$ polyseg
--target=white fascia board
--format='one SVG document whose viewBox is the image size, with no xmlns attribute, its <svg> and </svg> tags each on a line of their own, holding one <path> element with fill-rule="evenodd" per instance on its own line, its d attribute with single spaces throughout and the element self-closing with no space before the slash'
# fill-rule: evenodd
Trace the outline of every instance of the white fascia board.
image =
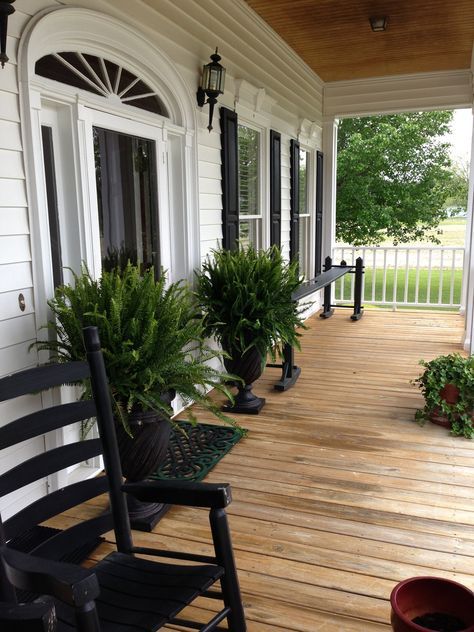
<svg viewBox="0 0 474 632">
<path fill-rule="evenodd" d="M 438 109 L 452 109 L 472 106 L 473 97 L 472 88 L 472 72 L 468 70 L 459 70 L 430 73 L 423 73 L 349 81 L 327 82 L 324 87 L 324 116 L 361 116 L 375 114 Z"/>
</svg>

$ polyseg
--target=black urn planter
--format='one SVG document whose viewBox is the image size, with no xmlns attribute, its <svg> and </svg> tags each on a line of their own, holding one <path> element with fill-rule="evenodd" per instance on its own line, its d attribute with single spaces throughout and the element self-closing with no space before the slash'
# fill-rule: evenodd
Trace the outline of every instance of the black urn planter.
<svg viewBox="0 0 474 632">
<path fill-rule="evenodd" d="M 117 436 L 123 475 L 129 482 L 137 482 L 145 479 L 157 468 L 164 458 L 168 447 L 171 427 L 169 419 L 163 415 L 154 411 L 139 411 L 130 414 L 128 419 L 132 436 L 128 434 L 120 423 L 117 427 Z"/>
<path fill-rule="evenodd" d="M 165 414 L 152 411 L 133 411 L 129 416 L 128 420 L 133 437 L 127 433 L 121 424 L 117 424 L 117 438 L 123 474 L 128 482 L 137 482 L 145 479 L 156 470 L 163 461 L 168 450 L 171 428 L 170 420 Z M 128 494 L 127 502 L 129 517 L 132 528 L 150 532 L 170 507 L 161 503 L 151 503 L 140 501 Z M 174 397 L 174 392 L 162 397 L 163 401 L 169 404 Z"/>
<path fill-rule="evenodd" d="M 261 354 L 255 347 L 251 347 L 242 355 L 224 359 L 224 364 L 227 371 L 239 377 L 243 380 L 244 384 L 238 383 L 238 391 L 233 405 L 224 407 L 225 412 L 251 414 L 258 414 L 265 403 L 265 399 L 256 396 L 252 391 L 252 383 L 259 378 L 263 371 L 262 358 Z"/>
</svg>

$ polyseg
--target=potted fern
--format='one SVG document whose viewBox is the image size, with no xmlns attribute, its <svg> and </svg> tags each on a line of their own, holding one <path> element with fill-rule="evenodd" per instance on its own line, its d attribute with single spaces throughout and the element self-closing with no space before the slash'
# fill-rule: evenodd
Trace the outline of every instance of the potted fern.
<svg viewBox="0 0 474 632">
<path fill-rule="evenodd" d="M 123 473 L 131 481 L 141 480 L 154 471 L 166 452 L 170 435 L 171 402 L 177 393 L 185 405 L 195 400 L 221 419 L 232 422 L 207 394 L 209 389 L 216 388 L 227 396 L 231 396 L 223 380 L 229 377 L 214 369 L 208 362 L 221 354 L 204 344 L 203 321 L 197 317 L 190 290 L 180 282 L 167 286 L 164 274 L 156 281 L 153 268 L 141 273 L 138 267 L 129 263 L 122 269 L 117 267 L 103 273 L 99 280 L 93 279 L 85 266 L 79 275 L 74 274 L 74 286 L 64 285 L 57 288 L 54 296 L 48 303 L 53 317 L 48 324 L 50 335 L 48 339 L 36 343 L 39 350 L 48 350 L 55 359 L 67 361 L 85 359 L 85 352 L 82 333 L 83 327 L 93 325 L 98 327 L 114 406 Z"/>
<path fill-rule="evenodd" d="M 304 327 L 297 304 L 291 296 L 301 283 L 296 262 L 291 263 L 285 262 L 278 247 L 257 251 L 252 246 L 232 251 L 224 249 L 214 250 L 204 263 L 201 271 L 196 272 L 197 281 L 196 296 L 203 313 L 206 332 L 216 338 L 228 356 L 224 358 L 226 369 L 242 379 L 234 404 L 226 409 L 238 413 L 258 413 L 266 401 L 252 393 L 252 384 L 262 373 L 268 353 L 274 359 L 276 355 L 282 355 L 283 346 L 287 343 L 299 347 L 300 333 L 297 328 Z"/>
<path fill-rule="evenodd" d="M 424 367 L 423 373 L 411 382 L 420 388 L 425 400 L 424 407 L 416 412 L 416 420 L 422 424 L 428 419 L 433 423 L 450 428 L 452 434 L 469 438 L 474 437 L 474 429 L 472 420 L 474 408 L 474 356 L 464 357 L 457 353 L 437 357 L 430 361 L 421 360 L 420 364 Z"/>
</svg>

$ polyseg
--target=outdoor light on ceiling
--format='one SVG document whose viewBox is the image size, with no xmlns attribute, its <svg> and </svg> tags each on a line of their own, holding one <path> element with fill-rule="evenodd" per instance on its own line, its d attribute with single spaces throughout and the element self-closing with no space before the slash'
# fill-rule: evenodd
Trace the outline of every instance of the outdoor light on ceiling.
<svg viewBox="0 0 474 632">
<path fill-rule="evenodd" d="M 199 107 L 203 107 L 205 103 L 209 103 L 209 123 L 208 127 L 209 133 L 212 129 L 212 123 L 214 107 L 217 102 L 217 96 L 224 93 L 225 74 L 226 70 L 219 62 L 221 58 L 218 54 L 217 47 L 215 53 L 210 56 L 211 62 L 203 66 L 201 82 L 197 92 L 197 102 Z"/>
<path fill-rule="evenodd" d="M 371 27 L 373 32 L 380 32 L 385 31 L 387 27 L 388 17 L 386 16 L 383 16 L 379 17 L 370 17 L 369 19 Z"/>
<path fill-rule="evenodd" d="M 0 59 L 1 67 L 4 68 L 5 64 L 9 59 L 6 53 L 6 44 L 7 34 L 8 20 L 8 16 L 14 13 L 15 9 L 11 6 L 15 0 L 8 0 L 4 1 L 0 1 Z"/>
</svg>

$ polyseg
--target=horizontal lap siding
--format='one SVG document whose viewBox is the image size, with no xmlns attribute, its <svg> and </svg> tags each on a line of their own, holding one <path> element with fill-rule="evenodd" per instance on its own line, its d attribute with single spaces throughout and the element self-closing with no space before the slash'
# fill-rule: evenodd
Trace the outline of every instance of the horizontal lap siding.
<svg viewBox="0 0 474 632">
<path fill-rule="evenodd" d="M 210 134 L 207 129 L 200 129 L 198 137 L 198 156 L 199 190 L 200 230 L 201 260 L 203 260 L 210 251 L 220 245 L 222 238 L 222 198 L 221 175 L 221 154 L 218 113 L 216 110 L 213 123 L 216 127 Z M 207 106 L 202 116 L 207 116 Z"/>
<path fill-rule="evenodd" d="M 22 141 L 21 136 L 17 70 L 17 54 L 19 38 L 30 17 L 40 10 L 55 3 L 42 0 L 18 0 L 15 4 L 16 11 L 9 19 L 7 50 L 9 61 L 0 72 L 0 377 L 36 364 L 36 354 L 30 352 L 30 345 L 36 338 L 30 234 Z M 46 480 L 42 479 L 1 499 L 0 506 L 4 519 L 20 507 L 42 496 L 46 490 Z M 44 451 L 44 439 L 40 437 L 8 451 L 3 455 L 0 465 L 0 473 L 14 465 Z M 29 413 L 41 406 L 40 396 L 29 396 L 0 404 L 0 424 L 4 424 L 16 416 Z M 25 310 L 20 311 L 19 294 L 24 296 Z"/>
<path fill-rule="evenodd" d="M 9 23 L 8 53 L 10 58 L 0 76 L 0 252 L 0 374 L 4 375 L 22 369 L 35 363 L 35 355 L 29 352 L 29 346 L 36 336 L 32 284 L 31 253 L 25 176 L 22 149 L 16 58 L 19 34 L 30 17 L 19 8 L 10 18 Z M 26 307 L 23 313 L 20 308 L 19 299 L 20 293 L 25 297 Z"/>
<path fill-rule="evenodd" d="M 36 364 L 36 355 L 29 352 L 29 346 L 36 337 L 36 325 L 34 317 L 33 278 L 27 195 L 20 123 L 19 92 L 17 69 L 17 60 L 19 39 L 30 18 L 40 10 L 59 4 L 50 0 L 19 0 L 14 4 L 15 11 L 9 18 L 8 27 L 7 50 L 9 61 L 0 72 L 0 374 L 3 375 Z M 19 301 L 20 293 L 24 296 L 25 310 L 21 311 Z"/>
</svg>

